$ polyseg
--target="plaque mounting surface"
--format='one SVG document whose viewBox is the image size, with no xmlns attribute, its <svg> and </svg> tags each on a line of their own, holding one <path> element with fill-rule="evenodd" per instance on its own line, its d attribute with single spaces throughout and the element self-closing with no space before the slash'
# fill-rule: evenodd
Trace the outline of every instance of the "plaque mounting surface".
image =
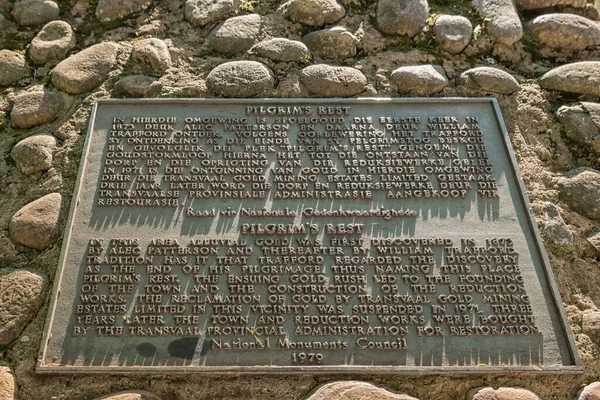
<svg viewBox="0 0 600 400">
<path fill-rule="evenodd" d="M 248 100 L 101 100 L 94 106 L 37 370 L 41 372 L 223 372 L 292 373 L 534 371 L 577 372 L 581 367 L 549 265 L 534 222 L 497 103 L 492 99 L 256 99 Z"/>
</svg>

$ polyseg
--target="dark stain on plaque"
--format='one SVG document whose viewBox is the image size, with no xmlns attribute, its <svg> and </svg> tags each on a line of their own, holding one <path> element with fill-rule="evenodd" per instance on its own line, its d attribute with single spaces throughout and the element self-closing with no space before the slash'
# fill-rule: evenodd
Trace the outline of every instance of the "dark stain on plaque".
<svg viewBox="0 0 600 400">
<path fill-rule="evenodd" d="M 146 342 L 144 343 L 140 343 L 136 348 L 137 353 L 142 356 L 145 357 L 153 357 L 157 354 L 157 350 L 156 346 L 151 343 Z"/>
<path fill-rule="evenodd" d="M 169 343 L 168 348 L 168 353 L 173 357 L 185 359 L 192 359 L 195 353 L 195 350 L 199 340 L 198 336 L 193 338 L 184 338 L 175 340 Z"/>
</svg>

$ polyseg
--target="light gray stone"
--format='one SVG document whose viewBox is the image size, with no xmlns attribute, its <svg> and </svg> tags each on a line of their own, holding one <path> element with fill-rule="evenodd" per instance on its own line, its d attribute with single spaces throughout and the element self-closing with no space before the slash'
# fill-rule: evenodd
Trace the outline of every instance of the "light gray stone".
<svg viewBox="0 0 600 400">
<path fill-rule="evenodd" d="M 521 39 L 523 35 L 523 29 L 520 18 L 515 7 L 512 0 L 475 0 L 475 4 L 481 17 L 488 19 L 486 24 L 488 32 L 497 41 L 506 45 L 512 45 Z"/>
<path fill-rule="evenodd" d="M 600 255 L 600 232 L 595 232 L 586 236 L 586 240 L 595 248 L 598 255 Z M 599 330 L 600 328 L 600 315 L 598 318 L 598 324 L 596 325 Z M 600 391 L 598 394 L 600 395 Z"/>
<path fill-rule="evenodd" d="M 22 140 L 15 145 L 11 151 L 11 157 L 19 169 L 25 174 L 32 174 L 49 170 L 52 166 L 53 156 L 53 152 L 57 144 L 57 140 L 53 135 L 45 134 L 39 134 L 28 137 Z"/>
<path fill-rule="evenodd" d="M 348 97 L 356 95 L 364 91 L 367 81 L 365 76 L 358 70 L 350 67 L 332 66 L 324 64 L 318 64 L 304 68 L 300 74 L 300 81 L 305 88 L 313 95 L 325 97 Z"/>
<path fill-rule="evenodd" d="M 583 94 L 588 94 L 596 96 L 600 96 L 600 62 L 596 61 L 587 61 L 568 64 L 555 68 L 546 73 L 539 79 L 539 83 L 544 89 Z"/>
<path fill-rule="evenodd" d="M 378 0 L 376 17 L 377 21 L 377 28 L 384 33 L 406 35 L 412 38 L 421 32 L 429 17 L 429 6 L 427 0 Z"/>
<path fill-rule="evenodd" d="M 104 22 L 114 21 L 118 19 L 132 16 L 132 15 L 141 13 L 152 4 L 152 0 L 99 0 L 97 5 L 95 14 L 98 19 Z"/>
<path fill-rule="evenodd" d="M 48 91 L 40 91 L 38 92 L 29 92 L 18 95 L 15 99 L 14 105 L 10 115 L 11 125 L 18 128 L 29 128 L 53 121 L 60 115 L 64 107 L 64 98 L 60 93 Z"/>
<path fill-rule="evenodd" d="M 239 8 L 242 4 L 242 0 L 187 0 L 185 4 L 185 19 L 193 25 L 196 26 L 203 26 L 213 22 L 219 21 L 238 12 Z"/>
<path fill-rule="evenodd" d="M 340 27 L 321 30 L 311 32 L 304 36 L 302 40 L 314 55 L 319 57 L 331 59 L 341 59 L 353 57 L 357 54 L 357 38 L 345 29 Z"/>
<path fill-rule="evenodd" d="M 534 393 L 524 388 L 514 387 L 502 387 L 495 389 L 490 387 L 480 388 L 476 388 L 469 391 L 466 398 L 468 400 L 542 400 Z"/>
<path fill-rule="evenodd" d="M 165 42 L 156 38 L 148 38 L 137 42 L 134 44 L 131 56 L 132 62 L 132 69 L 134 73 L 154 76 L 158 77 L 162 76 L 171 65 L 171 58 L 169 50 Z"/>
<path fill-rule="evenodd" d="M 26 77 L 31 73 L 31 69 L 23 56 L 13 51 L 7 50 L 0 50 L 0 84 L 5 86 L 10 85 Z"/>
<path fill-rule="evenodd" d="M 345 8 L 335 0 L 290 0 L 282 6 L 284 14 L 288 20 L 310 26 L 321 26 L 334 23 L 345 16 Z"/>
<path fill-rule="evenodd" d="M 206 80 L 207 88 L 215 94 L 227 97 L 253 97 L 263 95 L 274 86 L 274 78 L 272 73 L 269 68 L 259 62 L 251 61 L 235 61 L 222 64 L 213 69 L 208 75 Z"/>
<path fill-rule="evenodd" d="M 572 210 L 588 218 L 595 220 L 600 220 L 600 171 L 590 168 L 584 167 L 571 170 L 566 173 L 558 180 L 559 194 L 559 199 Z"/>
<path fill-rule="evenodd" d="M 118 45 L 111 42 L 107 42 L 94 45 L 80 52 L 73 55 L 59 63 L 52 72 L 51 79 L 55 87 L 62 91 L 73 94 L 79 94 L 88 92 L 95 88 L 105 81 L 115 65 L 118 51 Z"/>
<path fill-rule="evenodd" d="M 54 1 L 46 0 L 22 0 L 15 3 L 12 13 L 13 16 L 18 25 L 25 26 L 30 26 L 41 25 L 53 20 L 59 19 L 59 6 Z"/>
<path fill-rule="evenodd" d="M 353 399 L 362 400 L 419 400 L 406 394 L 396 394 L 366 382 L 354 381 L 340 381 L 338 382 L 330 382 L 318 388 L 307 400 L 349 400 Z"/>
<path fill-rule="evenodd" d="M 210 48 L 216 52 L 230 56 L 240 52 L 249 50 L 254 44 L 258 38 L 260 33 L 261 17 L 257 14 L 251 14 L 242 16 L 229 18 L 223 23 L 212 31 L 208 37 Z"/>
<path fill-rule="evenodd" d="M 552 202 L 546 202 L 545 217 L 545 222 L 543 230 L 543 233 L 546 239 L 556 246 L 564 246 L 571 245 L 573 241 L 573 235 L 561 216 L 560 211 Z"/>
<path fill-rule="evenodd" d="M 510 94 L 520 89 L 520 86 L 516 79 L 510 74 L 500 69 L 489 67 L 478 67 L 466 71 L 462 73 L 459 79 L 459 83 L 464 86 L 473 89 L 504 94 Z"/>
<path fill-rule="evenodd" d="M 59 222 L 62 206 L 62 196 L 58 193 L 51 193 L 36 200 L 26 205 L 17 212 L 11 219 L 9 226 L 9 232 L 12 239 L 16 242 L 25 246 L 38 250 L 42 250 L 53 244 L 57 239 L 59 235 Z"/>
<path fill-rule="evenodd" d="M 587 48 L 596 46 L 600 44 L 600 26 L 598 23 L 581 16 L 563 13 L 547 14 L 539 16 L 527 24 L 528 33 L 534 38 L 544 45 L 559 50 L 579 51 Z"/>
<path fill-rule="evenodd" d="M 460 16 L 446 15 L 442 15 L 435 22 L 433 29 L 436 41 L 442 49 L 452 54 L 460 54 L 470 42 L 472 35 L 473 28 L 471 23 L 467 18 Z"/>
<path fill-rule="evenodd" d="M 581 102 L 579 103 L 562 106 L 556 111 L 556 116 L 563 128 L 565 135 L 570 139 L 578 143 L 584 144 L 596 152 L 600 154 L 600 104 L 588 102 Z"/>
<path fill-rule="evenodd" d="M 114 94 L 118 97 L 143 98 L 155 97 L 160 93 L 162 85 L 160 83 L 157 78 L 144 75 L 130 75 L 125 77 L 124 77 L 115 83 L 114 90 Z"/>
<path fill-rule="evenodd" d="M 526 10 L 541 9 L 560 5 L 564 5 L 571 6 L 575 8 L 586 8 L 587 0 L 517 0 L 517 4 L 522 8 Z"/>
<path fill-rule="evenodd" d="M 17 395 L 17 387 L 14 375 L 12 371 L 9 367 L 0 365 L 0 400 L 15 400 Z"/>
<path fill-rule="evenodd" d="M 428 95 L 434 94 L 443 90 L 448 85 L 448 80 L 444 71 L 440 66 L 428 65 L 422 65 L 420 66 L 411 66 L 401 67 L 393 71 L 391 75 L 391 79 L 397 86 L 399 92 L 403 94 Z"/>
<path fill-rule="evenodd" d="M 0 320 L 4 322 L 0 326 L 0 345 L 5 345 L 16 339 L 37 312 L 44 302 L 46 291 L 47 281 L 45 277 L 36 273 L 24 270 L 1 269 L 0 272 L 0 293 L 2 297 L 0 304 Z"/>
<path fill-rule="evenodd" d="M 272 39 L 265 40 L 253 46 L 249 51 L 250 54 L 254 54 L 263 57 L 268 58 L 274 61 L 283 62 L 306 62 L 311 58 L 311 53 L 305 44 L 299 41 L 295 41 L 284 38 L 274 38 Z"/>
<path fill-rule="evenodd" d="M 71 26 L 67 22 L 61 21 L 52 21 L 45 25 L 31 42 L 29 50 L 29 57 L 34 64 L 44 64 L 48 62 L 58 62 L 64 59 L 68 51 L 74 47 L 76 42 Z"/>
<path fill-rule="evenodd" d="M 594 382 L 586 386 L 580 391 L 578 395 L 577 400 L 599 400 L 600 398 L 600 382 Z M 599 325 L 600 327 L 600 321 L 598 321 L 599 323 L 598 327 Z"/>
<path fill-rule="evenodd" d="M 130 391 L 125 391 L 107 395 L 94 400 L 162 400 L 157 396 L 147 391 L 135 390 Z"/>
</svg>

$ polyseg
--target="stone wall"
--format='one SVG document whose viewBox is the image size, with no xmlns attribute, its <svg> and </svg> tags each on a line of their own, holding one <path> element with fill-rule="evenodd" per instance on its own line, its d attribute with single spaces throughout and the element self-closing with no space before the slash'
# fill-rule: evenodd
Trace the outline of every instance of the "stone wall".
<svg viewBox="0 0 600 400">
<path fill-rule="evenodd" d="M 171 0 L 0 0 L 0 210 L 0 368 L 0 399 L 92 399 L 127 390 L 139 391 L 116 395 L 110 399 L 286 399 L 380 398 L 385 399 L 538 399 L 599 399 L 598 389 L 594 383 L 578 394 L 579 388 L 598 379 L 600 372 L 600 301 L 598 259 L 600 252 L 600 97 L 600 30 L 598 10 L 585 0 L 476 0 L 357 0 Z M 43 327 L 92 104 L 96 99 L 121 97 L 354 97 L 469 96 L 498 98 L 532 205 L 544 239 L 585 370 L 584 375 L 496 374 L 425 376 L 221 376 L 189 375 L 165 376 L 39 376 L 34 373 Z"/>
</svg>

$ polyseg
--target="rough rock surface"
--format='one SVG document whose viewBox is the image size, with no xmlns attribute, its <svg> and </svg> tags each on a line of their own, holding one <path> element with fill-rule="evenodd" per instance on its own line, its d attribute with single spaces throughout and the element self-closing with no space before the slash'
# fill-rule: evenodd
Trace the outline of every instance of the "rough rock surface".
<svg viewBox="0 0 600 400">
<path fill-rule="evenodd" d="M 581 325 L 582 333 L 586 334 L 591 338 L 595 340 L 600 339 L 600 311 L 596 310 L 585 310 L 581 316 Z M 590 397 L 586 398 L 583 399 L 590 400 L 595 399 L 594 397 Z M 581 395 L 579 398 L 582 399 Z"/>
<path fill-rule="evenodd" d="M 135 390 L 130 391 L 125 391 L 117 393 L 111 394 L 95 399 L 96 400 L 161 400 L 159 397 L 149 392 L 145 391 Z"/>
<path fill-rule="evenodd" d="M 42 250 L 53 244 L 57 239 L 59 235 L 59 222 L 61 214 L 62 202 L 62 196 L 58 193 L 51 193 L 36 200 L 26 205 L 18 211 L 11 219 L 9 227 L 9 233 L 13 240 L 22 245 L 38 250 Z"/>
<path fill-rule="evenodd" d="M 54 1 L 46 0 L 22 0 L 17 2 L 16 2 L 12 12 L 13 17 L 18 24 L 22 26 L 30 26 L 41 25 L 53 20 L 59 19 L 59 6 Z"/>
<path fill-rule="evenodd" d="M 128 17 L 143 12 L 152 2 L 152 0 L 99 0 L 96 9 L 96 17 L 100 20 L 106 22 L 113 21 L 121 18 Z"/>
<path fill-rule="evenodd" d="M 22 140 L 15 145 L 11 151 L 11 156 L 18 168 L 25 174 L 30 174 L 43 171 L 47 171 L 51 168 L 53 159 L 53 152 L 57 144 L 57 140 L 53 135 L 45 134 L 40 134 L 31 136 Z"/>
<path fill-rule="evenodd" d="M 582 389 L 579 394 L 577 400 L 596 400 L 600 399 L 600 382 L 593 382 Z"/>
<path fill-rule="evenodd" d="M 313 95 L 327 97 L 349 97 L 361 93 L 365 88 L 367 81 L 363 73 L 356 69 L 349 67 L 332 66 L 324 64 L 318 64 L 304 68 L 300 74 L 300 80 L 304 87 Z"/>
<path fill-rule="evenodd" d="M 377 12 L 376 16 L 378 29 L 387 34 L 395 34 L 406 35 L 411 38 L 421 32 L 429 17 L 429 6 L 427 0 L 379 0 L 377 4 Z"/>
<path fill-rule="evenodd" d="M 0 304 L 0 318 L 3 322 L 0 326 L 0 345 L 5 345 L 16 339 L 44 302 L 47 281 L 42 275 L 24 270 L 18 270 L 4 269 L 0 271 L 0 291 L 3 300 Z"/>
<path fill-rule="evenodd" d="M 600 153 L 600 104 L 588 102 L 581 102 L 576 104 L 566 105 L 561 107 L 556 111 L 556 116 L 562 125 L 565 135 L 570 139 L 574 141 L 585 145 L 597 152 Z"/>
<path fill-rule="evenodd" d="M 285 62 L 306 62 L 311 58 L 311 53 L 305 44 L 299 41 L 295 41 L 284 38 L 274 38 L 272 39 L 265 40 L 253 46 L 249 51 L 250 54 L 255 54 L 261 57 L 269 58 L 274 61 Z"/>
<path fill-rule="evenodd" d="M 239 52 L 246 51 L 252 47 L 256 41 L 260 33 L 261 17 L 257 13 L 248 15 L 230 18 L 212 31 L 208 38 L 211 49 L 222 54 L 229 56 Z"/>
<path fill-rule="evenodd" d="M 7 50 L 0 50 L 0 85 L 10 85 L 29 75 L 31 70 L 27 62 L 23 56 L 13 51 Z"/>
<path fill-rule="evenodd" d="M 290 0 L 282 6 L 283 11 L 285 16 L 292 21 L 311 26 L 321 26 L 333 23 L 339 20 L 345 16 L 345 8 L 335 0 Z"/>
<path fill-rule="evenodd" d="M 600 255 L 600 232 L 594 232 L 586 236 L 586 240 L 595 248 L 598 255 Z"/>
<path fill-rule="evenodd" d="M 571 209 L 588 218 L 596 220 L 600 220 L 600 202 L 597 200 L 600 199 L 600 171 L 591 168 L 581 167 L 569 171 L 562 177 L 558 180 L 559 192 L 559 199 L 563 202 Z"/>
<path fill-rule="evenodd" d="M 523 29 L 520 18 L 514 5 L 512 0 L 475 0 L 475 4 L 481 16 L 488 19 L 487 28 L 491 36 L 496 40 L 506 45 L 512 45 L 523 37 Z"/>
<path fill-rule="evenodd" d="M 251 61 L 235 61 L 222 64 L 213 69 L 208 75 L 206 81 L 207 86 L 214 94 L 226 97 L 254 97 L 264 94 L 274 86 L 274 78 L 272 73 L 269 68 L 259 62 Z"/>
<path fill-rule="evenodd" d="M 497 68 L 487 67 L 478 67 L 466 71 L 461 74 L 459 79 L 459 83 L 469 88 L 498 93 L 503 94 L 510 94 L 519 90 L 520 86 L 516 79 L 509 73 Z"/>
<path fill-rule="evenodd" d="M 441 15 L 436 21 L 433 28 L 435 39 L 442 49 L 452 54 L 458 54 L 464 50 L 471 40 L 473 28 L 471 22 L 466 18 L 461 16 L 445 15 Z"/>
<path fill-rule="evenodd" d="M 113 89 L 116 96 L 121 97 L 142 98 L 155 97 L 160 93 L 161 85 L 157 78 L 144 75 L 130 75 L 120 79 L 120 80 L 116 82 Z"/>
<path fill-rule="evenodd" d="M 105 81 L 115 65 L 118 51 L 118 45 L 111 42 L 107 42 L 91 46 L 80 52 L 73 55 L 61 62 L 54 68 L 51 78 L 55 87 L 62 91 L 72 94 L 79 94 L 87 92 L 95 88 Z"/>
<path fill-rule="evenodd" d="M 478 388 L 470 390 L 466 398 L 468 400 L 541 400 L 536 394 L 524 388 L 508 387 L 501 387 L 497 389 L 487 387 L 485 388 Z"/>
<path fill-rule="evenodd" d="M 566 5 L 571 6 L 577 8 L 584 8 L 588 2 L 585 0 L 518 0 L 519 5 L 524 9 L 529 10 L 537 9 L 541 9 L 555 6 L 560 5 Z"/>
<path fill-rule="evenodd" d="M 29 50 L 29 56 L 34 64 L 44 64 L 47 62 L 57 62 L 63 60 L 69 50 L 75 46 L 76 41 L 71 26 L 67 23 L 63 21 L 52 21 L 45 25 L 31 42 Z"/>
<path fill-rule="evenodd" d="M 444 71 L 441 67 L 432 65 L 423 65 L 419 66 L 413 66 L 401 67 L 392 72 L 391 79 L 397 86 L 399 92 L 404 94 L 429 95 L 437 93 L 443 90 L 448 85 L 448 80 Z"/>
<path fill-rule="evenodd" d="M 193 25 L 196 26 L 203 26 L 213 22 L 216 22 L 237 12 L 242 3 L 242 0 L 187 0 L 185 4 L 185 19 Z"/>
<path fill-rule="evenodd" d="M 148 38 L 135 43 L 131 55 L 133 72 L 137 74 L 144 74 L 158 77 L 162 76 L 171 65 L 171 56 L 168 48 L 165 42 L 156 38 Z"/>
<path fill-rule="evenodd" d="M 564 221 L 560 213 L 560 210 L 552 202 L 546 202 L 546 218 L 543 230 L 543 234 L 547 240 L 549 240 L 552 244 L 560 246 L 571 245 L 573 241 L 573 235 L 569 228 Z"/>
<path fill-rule="evenodd" d="M 378 400 L 418 400 L 406 394 L 396 394 L 371 384 L 365 382 L 353 381 L 340 381 L 328 383 L 318 388 L 307 400 L 352 400 L 356 399 L 365 400 L 369 399 Z"/>
<path fill-rule="evenodd" d="M 0 400 L 12 400 L 16 399 L 17 393 L 17 388 L 14 375 L 12 371 L 9 367 L 0 365 Z"/>
<path fill-rule="evenodd" d="M 10 115 L 11 125 L 18 128 L 29 128 L 53 121 L 59 116 L 65 105 L 63 97 L 60 93 L 49 91 L 39 91 L 37 92 L 29 92 L 18 95 L 15 99 L 14 105 Z"/>
<path fill-rule="evenodd" d="M 596 96 L 600 96 L 600 62 L 596 61 L 586 61 L 573 63 L 560 66 L 551 70 L 542 76 L 539 80 L 540 85 L 545 89 L 550 90 L 555 90 L 583 94 L 588 94 Z"/>
<path fill-rule="evenodd" d="M 357 49 L 357 38 L 345 29 L 340 27 L 321 30 L 311 32 L 304 36 L 302 40 L 310 50 L 314 56 L 332 59 L 342 59 L 356 56 Z"/>
<path fill-rule="evenodd" d="M 527 30 L 530 35 L 544 45 L 553 48 L 562 50 L 577 51 L 583 50 L 600 44 L 600 25 L 596 22 L 581 16 L 563 13 L 547 14 L 539 16 L 534 19 L 527 24 Z"/>
</svg>

